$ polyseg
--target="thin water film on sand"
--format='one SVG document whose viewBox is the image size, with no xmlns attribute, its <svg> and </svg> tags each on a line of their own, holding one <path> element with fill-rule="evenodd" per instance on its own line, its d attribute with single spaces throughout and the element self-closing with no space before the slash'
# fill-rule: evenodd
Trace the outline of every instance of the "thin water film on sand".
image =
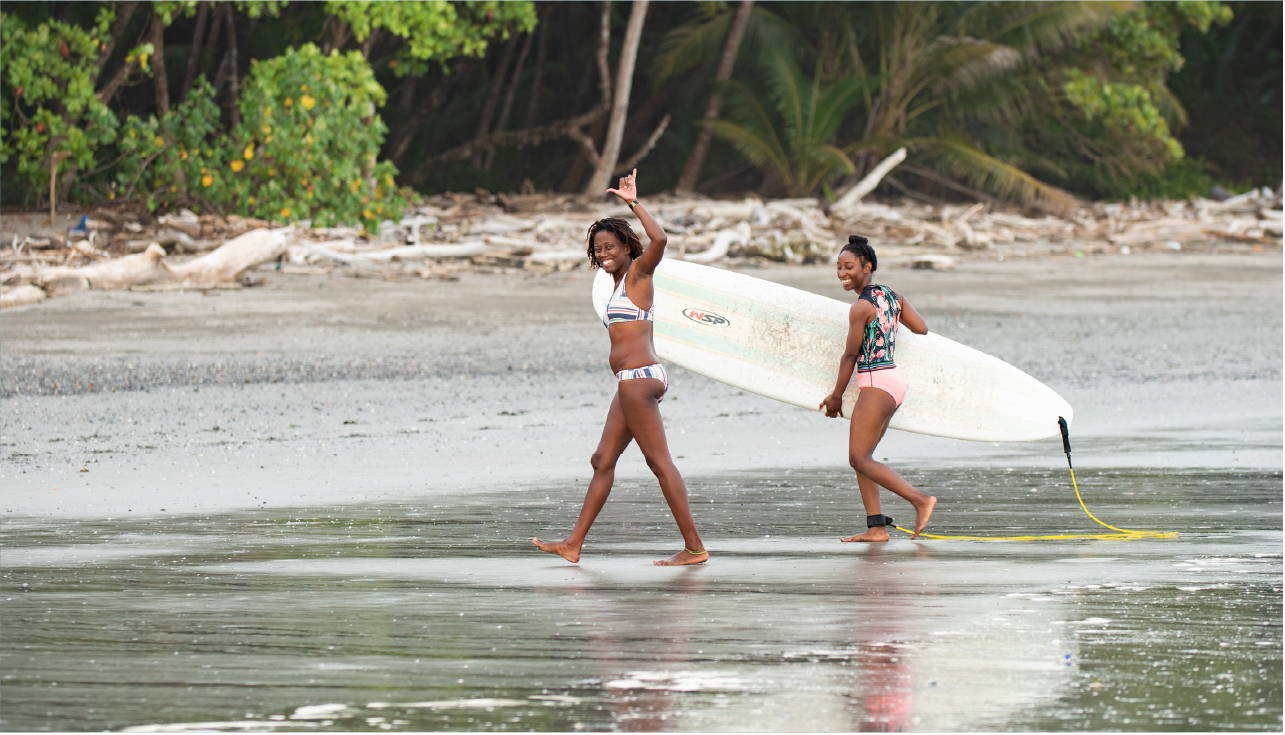
<svg viewBox="0 0 1285 735">
<path fill-rule="evenodd" d="M 538 486 L 415 502 L 230 512 L 216 515 L 100 520 L 6 519 L 3 566 L 3 729 L 258 730 L 813 730 L 1277 730 L 1281 729 L 1280 472 L 1129 470 L 1083 472 L 1085 499 L 1098 516 L 1126 527 L 1181 531 L 1173 540 L 1037 542 L 913 542 L 901 535 L 885 546 L 839 544 L 863 519 L 848 476 L 838 470 L 760 472 L 689 478 L 693 507 L 714 557 L 705 568 L 660 569 L 648 563 L 671 552 L 677 538 L 653 484 L 623 479 L 576 567 L 528 548 L 527 536 L 562 532 L 579 499 L 577 488 Z M 1057 470 L 968 468 L 907 473 L 942 498 L 934 528 L 943 533 L 992 534 L 1092 531 Z"/>
</svg>

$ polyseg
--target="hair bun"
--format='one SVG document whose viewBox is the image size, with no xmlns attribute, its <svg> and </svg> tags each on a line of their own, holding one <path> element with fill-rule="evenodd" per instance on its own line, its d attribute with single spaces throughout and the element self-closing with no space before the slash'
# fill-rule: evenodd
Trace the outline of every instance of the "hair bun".
<svg viewBox="0 0 1285 735">
<path fill-rule="evenodd" d="M 864 237 L 857 235 L 850 235 L 848 239 L 848 244 L 854 244 L 863 245 L 868 243 L 868 239 Z"/>
</svg>

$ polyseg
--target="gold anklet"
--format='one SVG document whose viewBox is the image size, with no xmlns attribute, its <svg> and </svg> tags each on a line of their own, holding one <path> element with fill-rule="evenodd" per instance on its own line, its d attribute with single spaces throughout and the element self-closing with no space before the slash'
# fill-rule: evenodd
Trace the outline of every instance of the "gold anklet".
<svg viewBox="0 0 1285 735">
<path fill-rule="evenodd" d="M 684 548 L 684 551 L 690 555 L 699 555 L 708 553 L 704 549 L 700 550 L 694 551 L 690 549 Z"/>
</svg>

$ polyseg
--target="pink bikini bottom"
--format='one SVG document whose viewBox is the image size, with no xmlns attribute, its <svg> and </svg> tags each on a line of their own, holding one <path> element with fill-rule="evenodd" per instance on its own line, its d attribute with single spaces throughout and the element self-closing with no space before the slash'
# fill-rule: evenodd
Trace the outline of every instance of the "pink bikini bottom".
<svg viewBox="0 0 1285 735">
<path fill-rule="evenodd" d="M 862 389 L 875 388 L 882 390 L 892 397 L 898 408 L 903 403 L 907 390 L 907 386 L 900 370 L 895 367 L 869 371 L 863 371 L 856 374 L 857 386 Z"/>
</svg>

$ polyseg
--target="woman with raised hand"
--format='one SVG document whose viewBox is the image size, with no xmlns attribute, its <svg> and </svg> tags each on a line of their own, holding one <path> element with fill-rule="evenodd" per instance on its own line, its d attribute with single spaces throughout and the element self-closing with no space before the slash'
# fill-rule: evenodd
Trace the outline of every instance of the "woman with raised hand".
<svg viewBox="0 0 1285 735">
<path fill-rule="evenodd" d="M 837 276 L 844 290 L 856 292 L 859 297 L 849 310 L 849 326 L 835 389 L 819 406 L 830 417 L 840 416 L 843 395 L 855 371 L 859 394 L 850 418 L 849 463 L 856 472 L 860 494 L 867 516 L 867 532 L 840 539 L 845 542 L 884 542 L 889 540 L 887 528 L 893 520 L 881 512 L 878 485 L 886 488 L 911 503 L 916 513 L 914 536 L 918 536 L 926 526 L 938 499 L 915 489 L 896 472 L 873 458 L 874 449 L 885 434 L 890 420 L 905 398 L 907 387 L 894 359 L 897 324 L 903 324 L 916 334 L 927 334 L 927 327 L 923 318 L 905 298 L 886 286 L 871 283 L 873 274 L 877 268 L 877 256 L 866 238 L 853 235 L 837 257 Z"/>
<path fill-rule="evenodd" d="M 682 535 L 685 548 L 667 559 L 653 562 L 661 566 L 699 564 L 709 559 L 691 514 L 684 482 L 669 452 L 659 405 L 668 387 L 668 377 L 654 350 L 652 312 L 654 297 L 653 275 L 663 256 L 667 240 L 665 232 L 637 198 L 636 169 L 607 191 L 625 202 L 640 221 L 649 240 L 645 248 L 626 220 L 605 217 L 589 226 L 587 255 L 592 267 L 601 268 L 613 277 L 616 284 L 603 317 L 611 342 L 609 364 L 617 379 L 617 390 L 611 402 L 599 443 L 590 460 L 593 474 L 580 514 L 570 534 L 559 542 L 546 542 L 533 537 L 535 547 L 577 564 L 587 533 L 611 492 L 617 460 L 631 441 L 636 441 L 655 476 Z"/>
</svg>

